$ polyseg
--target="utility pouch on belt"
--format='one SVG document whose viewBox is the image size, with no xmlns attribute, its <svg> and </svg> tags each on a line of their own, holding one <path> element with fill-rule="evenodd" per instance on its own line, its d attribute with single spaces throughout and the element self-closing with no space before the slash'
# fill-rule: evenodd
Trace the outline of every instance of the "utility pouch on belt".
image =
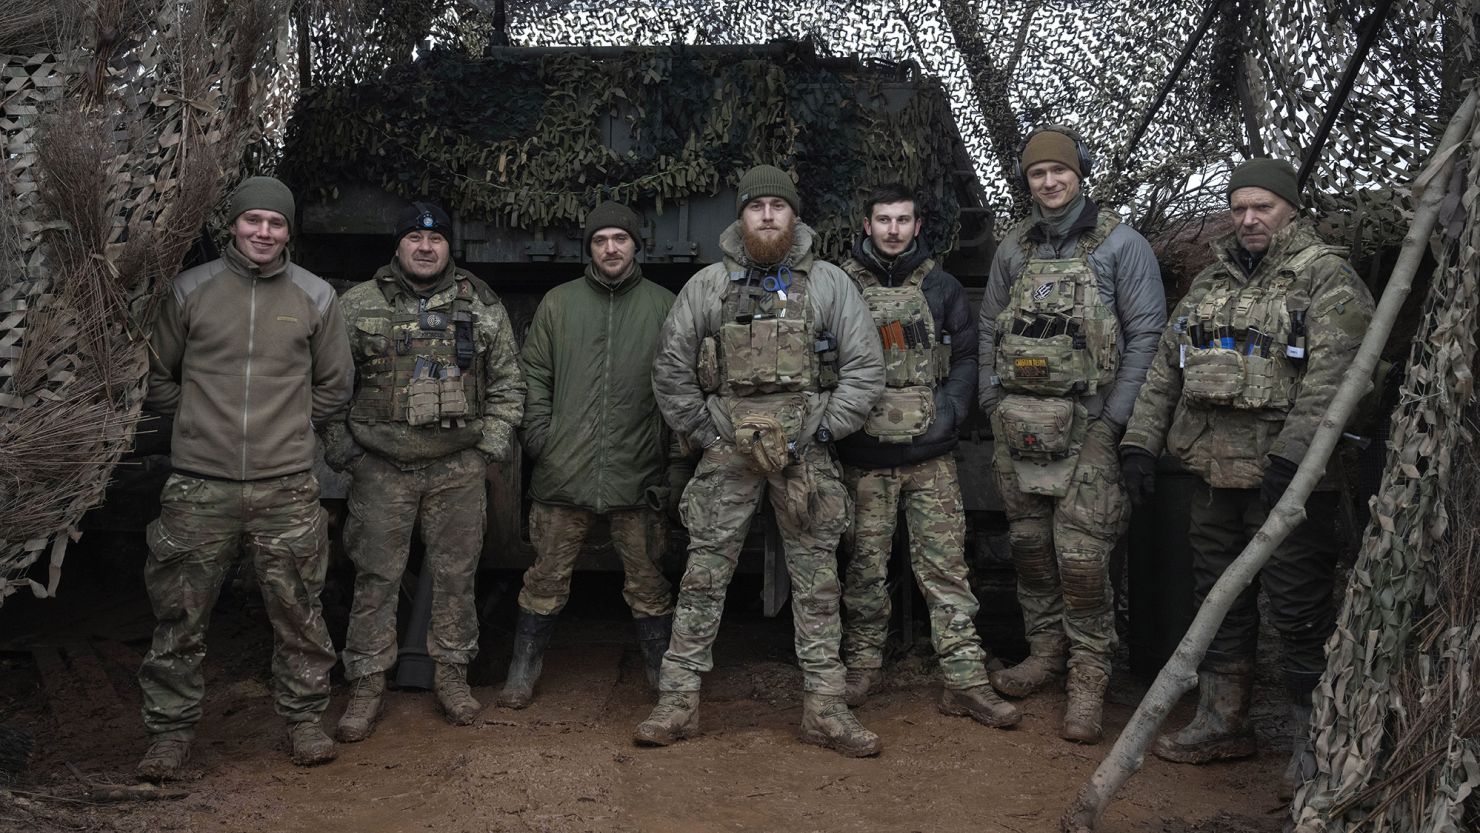
<svg viewBox="0 0 1480 833">
<path fill-rule="evenodd" d="M 753 414 L 737 421 L 734 425 L 737 451 L 742 455 L 753 470 L 767 474 L 779 471 L 788 464 L 787 443 L 784 428 L 778 419 L 765 414 Z"/>
<path fill-rule="evenodd" d="M 933 389 L 927 386 L 911 386 L 907 387 L 886 387 L 867 417 L 863 426 L 865 433 L 887 443 L 907 443 L 927 432 L 935 417 Z"/>
<path fill-rule="evenodd" d="M 1073 400 L 1058 398 L 1044 398 L 1012 394 L 1005 397 L 992 415 L 995 440 L 1005 446 L 1020 489 L 1023 493 L 1059 497 L 1066 496 L 1078 462 L 1078 456 L 1087 431 L 1087 411 Z"/>
<path fill-rule="evenodd" d="M 717 338 L 710 336 L 701 340 L 696 365 L 697 381 L 702 393 L 709 394 L 717 392 L 719 388 L 719 366 L 717 348 Z"/>
</svg>

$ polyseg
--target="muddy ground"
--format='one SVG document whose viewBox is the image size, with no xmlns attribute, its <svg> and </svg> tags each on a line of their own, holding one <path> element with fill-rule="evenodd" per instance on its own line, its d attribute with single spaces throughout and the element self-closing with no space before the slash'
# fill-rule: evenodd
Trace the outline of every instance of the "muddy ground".
<svg viewBox="0 0 1480 833">
<path fill-rule="evenodd" d="M 390 693 L 387 712 L 371 740 L 341 748 L 337 762 L 307 770 L 288 763 L 285 732 L 270 703 L 268 624 L 249 588 L 232 593 L 217 610 L 209 637 L 205 715 L 186 778 L 166 800 L 108 801 L 89 797 L 88 787 L 127 783 L 145 744 L 133 675 L 148 643 L 153 621 L 135 571 L 111 566 L 71 562 L 61 599 L 42 602 L 13 596 L 0 611 L 0 728 L 23 728 L 35 739 L 28 769 L 7 786 L 0 780 L 0 831 L 357 831 L 694 833 L 698 831 L 1048 831 L 1109 746 L 1083 747 L 1057 738 L 1063 693 L 1041 695 L 1022 703 L 1026 717 L 1015 731 L 994 730 L 936 712 L 939 682 L 923 634 L 892 657 L 885 689 L 857 712 L 886 747 L 877 759 L 851 760 L 797 742 L 799 675 L 792 656 L 789 619 L 760 616 L 757 577 L 737 577 L 716 649 L 717 669 L 705 679 L 700 736 L 665 749 L 636 749 L 629 736 L 651 707 L 617 581 L 610 575 L 582 573 L 547 658 L 536 702 L 523 712 L 488 707 L 473 728 L 454 728 L 441 720 L 430 692 Z M 1101 828 L 1108 833 L 1277 832 L 1284 816 L 1274 794 L 1290 738 L 1274 679 L 1262 681 L 1256 712 L 1263 748 L 1255 760 L 1203 767 L 1172 766 L 1152 757 L 1111 807 Z M 490 703 L 507 664 L 513 608 L 507 585 L 488 608 L 483 649 L 472 675 L 480 700 Z M 1106 713 L 1110 738 L 1123 726 L 1149 681 L 1118 669 Z M 331 590 L 325 608 L 337 640 L 343 637 L 344 600 Z M 336 720 L 348 694 L 337 676 L 328 720 Z M 1172 715 L 1179 726 L 1193 711 L 1191 694 Z"/>
</svg>

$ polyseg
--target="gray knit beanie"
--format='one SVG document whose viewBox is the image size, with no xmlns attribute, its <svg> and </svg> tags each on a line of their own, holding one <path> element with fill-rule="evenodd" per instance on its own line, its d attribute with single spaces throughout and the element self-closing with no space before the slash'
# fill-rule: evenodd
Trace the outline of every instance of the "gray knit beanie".
<svg viewBox="0 0 1480 833">
<path fill-rule="evenodd" d="M 295 221 L 295 201 L 292 193 L 282 182 L 275 178 L 267 176 L 254 176 L 243 181 L 232 195 L 229 206 L 229 215 L 232 222 L 244 212 L 256 209 L 275 211 L 285 217 L 291 230 Z"/>
<path fill-rule="evenodd" d="M 638 215 L 629 207 L 614 201 L 604 201 L 592 209 L 586 216 L 583 235 L 585 248 L 589 251 L 591 240 L 596 232 L 604 228 L 618 228 L 628 233 L 635 242 L 638 251 L 642 249 L 642 239 L 640 231 L 641 221 Z"/>
<path fill-rule="evenodd" d="M 739 180 L 736 208 L 737 216 L 742 212 L 746 204 L 755 199 L 768 196 L 780 197 L 785 200 L 796 214 L 801 215 L 801 199 L 794 183 L 788 174 L 775 166 L 767 165 L 758 165 L 747 171 Z"/>
<path fill-rule="evenodd" d="M 1297 182 L 1297 174 L 1295 168 L 1288 162 L 1271 158 L 1257 157 L 1248 160 L 1236 167 L 1233 172 L 1228 187 L 1228 196 L 1241 188 L 1250 187 L 1262 188 L 1275 194 L 1297 209 L 1301 207 L 1300 191 Z"/>
</svg>

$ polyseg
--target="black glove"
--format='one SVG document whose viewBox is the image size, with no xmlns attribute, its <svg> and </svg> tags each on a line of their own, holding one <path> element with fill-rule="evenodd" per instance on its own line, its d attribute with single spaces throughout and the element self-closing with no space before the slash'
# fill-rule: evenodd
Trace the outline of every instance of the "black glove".
<svg viewBox="0 0 1480 833">
<path fill-rule="evenodd" d="M 1155 472 L 1157 460 L 1155 456 L 1144 449 L 1133 446 L 1121 447 L 1119 453 L 1123 478 L 1132 506 L 1139 506 L 1148 501 L 1155 491 Z"/>
<path fill-rule="evenodd" d="M 1262 498 L 1268 506 L 1273 506 L 1282 496 L 1290 484 L 1298 469 L 1298 464 L 1280 456 L 1268 455 L 1268 464 L 1265 470 L 1260 489 Z"/>
</svg>

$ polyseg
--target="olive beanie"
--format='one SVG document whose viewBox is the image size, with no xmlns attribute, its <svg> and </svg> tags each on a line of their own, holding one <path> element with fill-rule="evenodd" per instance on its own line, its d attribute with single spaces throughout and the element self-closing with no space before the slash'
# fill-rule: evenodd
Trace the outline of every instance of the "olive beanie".
<svg viewBox="0 0 1480 833">
<path fill-rule="evenodd" d="M 1079 163 L 1079 156 L 1075 140 L 1064 133 L 1050 129 L 1043 129 L 1032 135 L 1024 146 L 1020 161 L 1020 169 L 1024 178 L 1032 166 L 1038 163 L 1048 161 L 1058 162 L 1073 171 L 1082 179 L 1085 175 Z"/>
<path fill-rule="evenodd" d="M 642 249 L 642 240 L 640 232 L 641 220 L 633 210 L 623 204 L 613 201 L 604 201 L 593 208 L 586 216 L 583 236 L 585 248 L 589 252 L 592 236 L 602 228 L 617 228 L 626 232 L 635 241 L 637 250 Z"/>
<path fill-rule="evenodd" d="M 1252 158 L 1237 166 L 1232 173 L 1228 188 L 1229 197 L 1240 188 L 1251 187 L 1263 188 L 1275 194 L 1297 209 L 1302 208 L 1296 170 L 1289 162 L 1265 157 Z"/>
<path fill-rule="evenodd" d="M 295 200 L 290 190 L 278 179 L 267 176 L 254 176 L 243 181 L 232 194 L 228 209 L 231 223 L 244 212 L 255 209 L 275 211 L 285 217 L 291 230 L 295 221 Z"/>
<path fill-rule="evenodd" d="M 741 178 L 738 184 L 736 210 L 738 216 L 749 202 L 760 197 L 772 196 L 784 199 L 796 214 L 801 215 L 801 200 L 795 185 L 788 174 L 775 166 L 767 165 L 758 165 L 747 171 Z"/>
</svg>

